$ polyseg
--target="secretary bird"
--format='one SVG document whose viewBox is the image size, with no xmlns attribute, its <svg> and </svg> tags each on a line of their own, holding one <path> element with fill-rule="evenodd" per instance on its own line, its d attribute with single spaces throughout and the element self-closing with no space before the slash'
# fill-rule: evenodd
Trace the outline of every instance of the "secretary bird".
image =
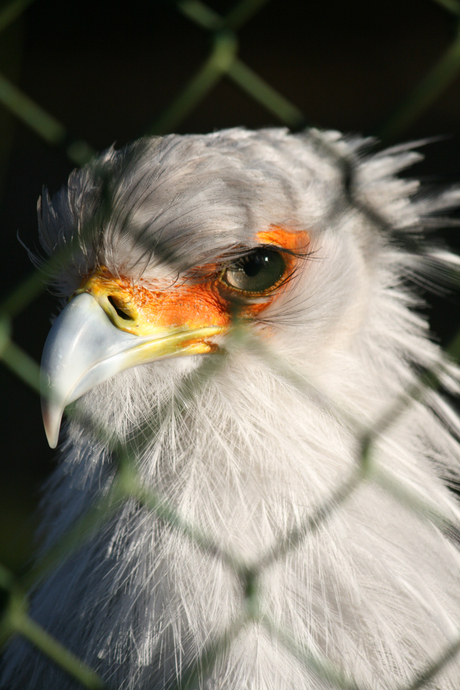
<svg viewBox="0 0 460 690">
<path fill-rule="evenodd" d="M 67 185 L 51 199 L 46 190 L 39 203 L 40 242 L 46 254 L 55 258 L 52 280 L 64 306 L 50 332 L 43 355 L 43 414 L 50 446 L 57 446 L 63 411 L 70 404 L 59 447 L 59 464 L 45 487 L 38 559 L 49 552 L 96 503 L 107 508 L 98 528 L 37 584 L 31 595 L 31 617 L 102 677 L 109 689 L 140 690 L 195 686 L 203 690 L 333 690 L 338 687 L 378 690 L 407 687 L 458 639 L 460 628 L 459 504 L 449 485 L 459 477 L 460 423 L 443 392 L 459 393 L 460 372 L 430 337 L 417 285 L 430 286 L 455 276 L 460 262 L 427 232 L 443 222 L 438 215 L 460 204 L 459 188 L 436 194 L 396 175 L 421 157 L 408 145 L 370 154 L 371 141 L 313 129 L 294 135 L 281 128 L 252 132 L 237 128 L 205 135 L 145 138 L 119 151 L 112 148 L 71 176 Z M 15 638 L 7 648 L 1 687 L 10 690 L 76 690 L 78 682 L 23 639 Z M 459 690 L 460 656 L 454 657 L 426 682 L 431 690 Z M 138 489 L 108 501 L 125 470 L 131 472 Z M 418 385 L 422 373 L 436 386 Z"/>
</svg>

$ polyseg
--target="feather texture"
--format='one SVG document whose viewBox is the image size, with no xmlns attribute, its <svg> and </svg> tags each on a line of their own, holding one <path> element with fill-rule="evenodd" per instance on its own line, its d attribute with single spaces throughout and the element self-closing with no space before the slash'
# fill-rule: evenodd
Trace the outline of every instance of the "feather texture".
<svg viewBox="0 0 460 690">
<path fill-rule="evenodd" d="M 134 283 L 188 281 L 195 268 L 224 261 L 258 244 L 256 233 L 275 225 L 309 233 L 310 244 L 288 286 L 261 318 L 245 325 L 256 346 L 239 347 L 229 340 L 226 353 L 182 358 L 137 366 L 102 383 L 78 400 L 66 427 L 57 469 L 47 484 L 43 501 L 42 552 L 47 552 L 112 484 L 115 470 L 110 450 L 84 425 L 87 417 L 130 445 L 142 483 L 167 498 L 183 520 L 204 530 L 220 546 L 256 568 L 287 531 L 300 527 L 353 473 L 359 464 L 361 434 L 375 425 L 427 368 L 442 367 L 441 382 L 452 394 L 459 391 L 459 371 L 430 339 L 425 318 L 416 312 L 422 301 L 408 282 L 433 282 L 441 271 L 458 271 L 458 259 L 426 237 L 425 226 L 460 202 L 460 189 L 429 197 L 415 181 L 396 178 L 396 173 L 420 159 L 408 146 L 366 156 L 370 142 L 312 130 L 296 136 L 279 129 L 256 132 L 235 129 L 204 136 L 172 136 L 142 140 L 121 151 L 110 150 L 81 171 L 73 172 L 66 187 L 51 200 L 45 191 L 39 207 L 41 242 L 49 255 L 66 249 L 55 285 L 66 300 L 95 266 L 105 266 L 115 275 L 125 275 Z M 458 477 L 460 422 L 438 391 L 430 390 L 409 404 L 375 440 L 371 450 L 374 471 L 324 520 L 308 531 L 301 541 L 259 570 L 260 611 L 288 636 L 300 654 L 295 654 L 259 620 L 248 621 L 198 684 L 204 690 L 288 690 L 332 690 L 336 685 L 299 658 L 323 658 L 362 690 L 385 690 L 406 685 L 460 635 L 460 554 L 451 527 L 460 525 L 460 510 L 447 484 Z M 101 675 L 110 687 L 125 690 L 171 687 L 206 648 L 240 617 L 245 594 L 233 569 L 135 501 L 128 499 L 93 538 L 39 585 L 32 599 L 32 616 Z M 78 684 L 23 641 L 14 640 L 6 655 L 2 687 L 25 690 L 78 688 Z M 460 674 L 459 657 L 446 665 L 426 687 L 438 690 L 457 690 Z M 398 485 L 425 509 L 415 510 L 383 487 L 381 477 Z M 188 390 L 212 356 L 220 363 L 213 375 Z M 351 171 L 351 181 L 344 181 L 344 161 Z M 284 368 L 296 372 L 297 382 L 284 374 Z M 142 444 L 135 431 L 143 424 Z M 265 358 L 256 343 L 271 354 Z"/>
</svg>

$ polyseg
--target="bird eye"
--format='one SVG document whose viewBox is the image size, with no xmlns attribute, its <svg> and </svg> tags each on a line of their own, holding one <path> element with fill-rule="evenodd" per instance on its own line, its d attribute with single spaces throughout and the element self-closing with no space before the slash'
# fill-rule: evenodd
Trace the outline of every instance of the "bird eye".
<svg viewBox="0 0 460 690">
<path fill-rule="evenodd" d="M 221 277 L 221 281 L 227 286 L 236 290 L 253 293 L 263 293 L 276 285 L 282 277 L 286 268 L 285 260 L 280 252 L 275 251 L 263 248 L 252 251 L 226 267 Z"/>
</svg>

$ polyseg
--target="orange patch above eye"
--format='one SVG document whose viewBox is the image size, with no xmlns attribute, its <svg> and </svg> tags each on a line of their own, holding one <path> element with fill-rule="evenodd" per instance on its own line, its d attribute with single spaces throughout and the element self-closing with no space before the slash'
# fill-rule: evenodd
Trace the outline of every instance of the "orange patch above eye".
<svg viewBox="0 0 460 690">
<path fill-rule="evenodd" d="M 269 230 L 262 231 L 258 232 L 256 236 L 262 243 L 274 245 L 278 248 L 300 253 L 306 251 L 308 246 L 310 243 L 310 235 L 305 231 L 296 231 L 288 230 L 280 226 L 271 226 Z"/>
</svg>

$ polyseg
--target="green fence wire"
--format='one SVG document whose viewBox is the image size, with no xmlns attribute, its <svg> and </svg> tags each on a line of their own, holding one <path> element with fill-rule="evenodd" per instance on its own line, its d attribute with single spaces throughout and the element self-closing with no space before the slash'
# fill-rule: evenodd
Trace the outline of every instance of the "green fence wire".
<svg viewBox="0 0 460 690">
<path fill-rule="evenodd" d="M 0 623 L 0 644 L 6 643 L 12 635 L 22 635 L 86 688 L 106 688 L 96 673 L 38 625 L 28 613 L 28 591 L 100 529 L 126 500 L 132 499 L 181 532 L 197 546 L 221 561 L 233 574 L 241 589 L 244 603 L 240 615 L 219 638 L 212 641 L 176 687 L 194 687 L 250 621 L 256 621 L 274 638 L 320 677 L 342 689 L 360 689 L 317 653 L 298 649 L 287 631 L 280 628 L 259 605 L 258 581 L 262 572 L 277 559 L 283 557 L 309 534 L 323 526 L 333 512 L 352 495 L 365 478 L 371 478 L 400 501 L 423 516 L 427 514 L 427 507 L 383 472 L 372 459 L 375 441 L 426 389 L 436 386 L 440 371 L 434 370 L 425 374 L 416 386 L 395 403 L 371 429 L 362 428 L 353 420 L 360 450 L 356 466 L 344 484 L 336 488 L 331 497 L 301 524 L 281 537 L 275 546 L 249 566 L 233 552 L 224 550 L 196 525 L 186 523 L 163 497 L 143 486 L 135 470 L 129 447 L 113 440 L 103 428 L 94 430 L 111 449 L 117 464 L 117 473 L 110 492 L 76 523 L 63 539 L 19 578 L 0 564 L 0 589 L 3 605 Z M 298 108 L 258 75 L 239 58 L 238 31 L 260 11 L 266 0 L 241 0 L 223 17 L 199 0 L 178 0 L 175 4 L 178 12 L 210 36 L 210 51 L 200 68 L 146 132 L 160 134 L 173 131 L 223 79 L 228 79 L 293 131 L 298 131 L 307 125 L 307 118 Z M 460 3 L 455 0 L 436 0 L 451 17 L 456 28 L 452 44 L 382 127 L 379 134 L 384 143 L 394 141 L 438 96 L 460 71 Z M 45 110 L 4 75 L 0 74 L 0 103 L 44 141 L 64 152 L 71 162 L 81 166 L 93 156 L 93 148 L 89 143 L 71 135 L 66 126 Z M 3 363 L 37 392 L 39 388 L 39 366 L 11 337 L 13 320 L 42 292 L 44 279 L 51 271 L 55 258 L 23 282 L 3 301 L 0 311 L 0 357 Z M 280 362 L 242 327 L 236 327 L 227 349 L 249 348 L 256 352 L 302 392 L 306 382 L 286 363 Z M 354 198 L 350 181 L 354 173 L 350 162 L 320 140 L 325 152 L 341 169 L 344 199 L 375 225 L 385 224 Z M 460 649 L 460 637 L 456 637 L 438 658 L 431 659 L 403 690 L 423 688 Z M 33 0 L 16 0 L 6 5 L 0 13 L 0 33 L 21 16 Z M 198 390 L 208 376 L 214 376 L 217 364 L 211 361 L 185 381 L 182 399 Z M 460 331 L 450 347 L 451 356 L 460 360 Z M 430 509 L 430 518 L 446 529 L 447 517 Z M 347 412 L 335 409 L 336 413 L 345 417 Z M 334 402 L 325 399 L 325 404 L 332 408 Z M 139 440 L 145 430 L 140 428 Z"/>
</svg>

